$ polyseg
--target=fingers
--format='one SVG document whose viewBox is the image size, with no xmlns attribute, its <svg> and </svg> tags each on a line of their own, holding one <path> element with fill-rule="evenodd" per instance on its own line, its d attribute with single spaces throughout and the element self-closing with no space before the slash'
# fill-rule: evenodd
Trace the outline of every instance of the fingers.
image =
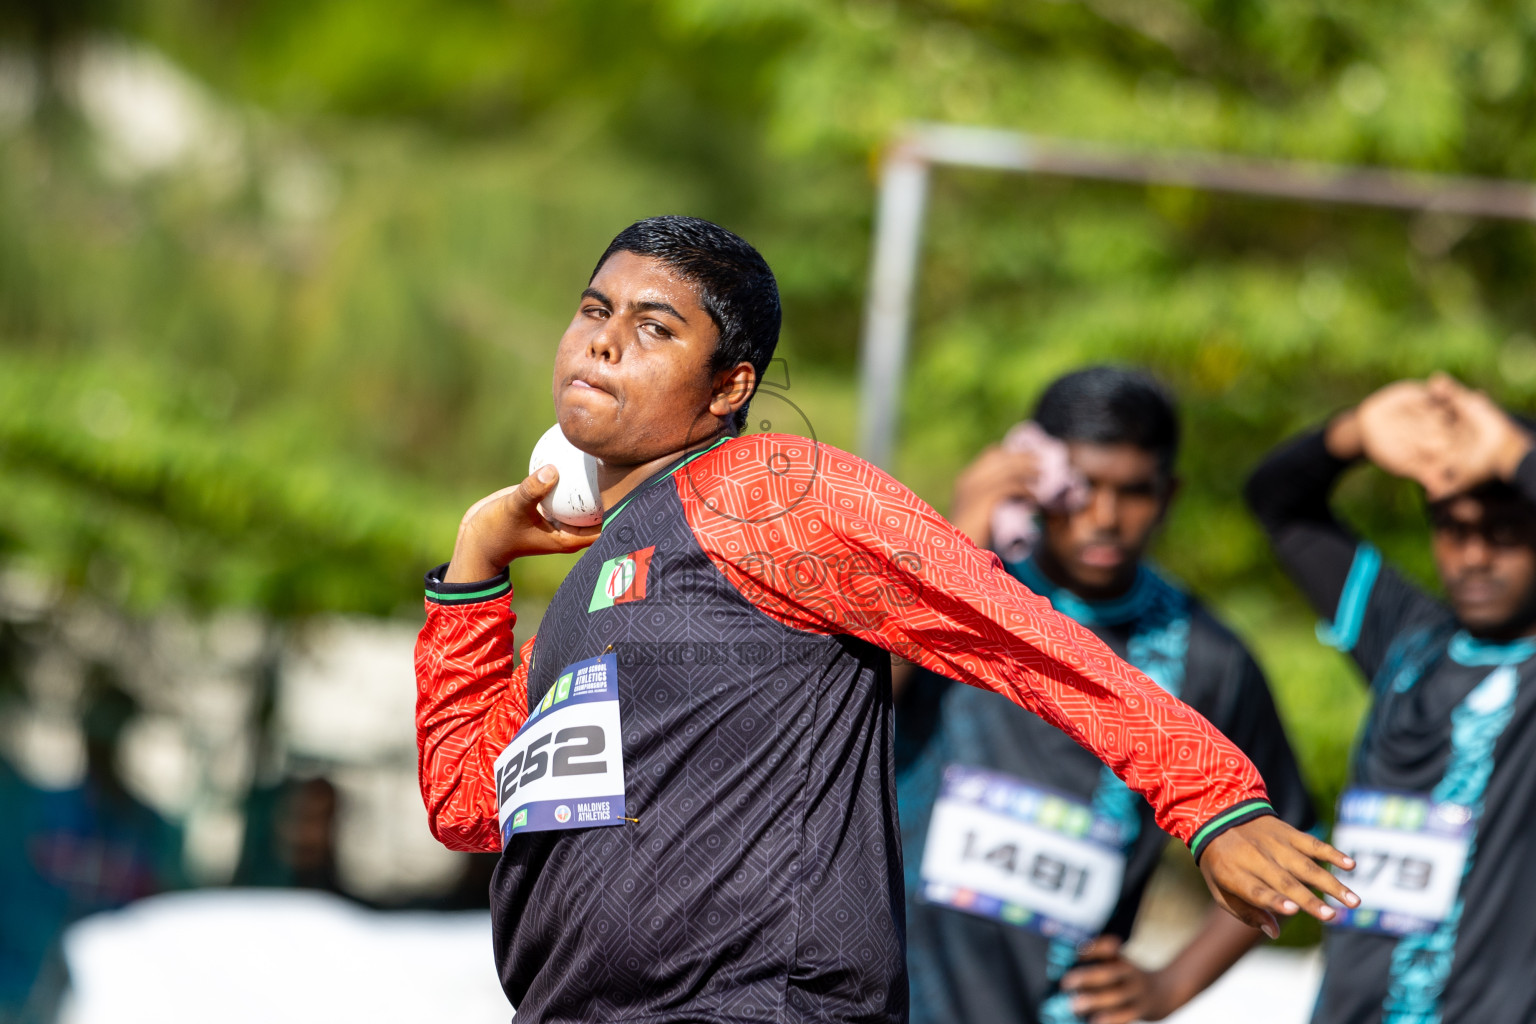
<svg viewBox="0 0 1536 1024">
<path fill-rule="evenodd" d="M 1279 922 L 1274 914 L 1231 893 L 1217 891 L 1215 895 L 1218 904 L 1244 924 L 1261 932 L 1272 940 L 1279 938 Z"/>
<path fill-rule="evenodd" d="M 601 534 L 601 526 L 581 527 L 573 527 L 562 524 L 551 524 L 551 528 L 547 536 L 559 546 L 559 550 L 566 553 L 573 552 L 591 545 Z"/>
<path fill-rule="evenodd" d="M 1112 988 L 1101 991 L 1076 995 L 1072 1000 L 1072 1010 L 1079 1017 L 1096 1024 L 1103 1022 L 1133 1021 L 1137 1019 L 1137 994 L 1129 989 Z"/>
<path fill-rule="evenodd" d="M 1086 993 L 1102 993 L 1107 990 L 1113 990 L 1125 985 L 1138 973 L 1138 969 L 1126 961 L 1117 959 L 1110 962 L 1075 968 L 1063 978 L 1062 988 L 1067 991 Z"/>
<path fill-rule="evenodd" d="M 521 537 L 520 544 L 527 545 L 523 553 L 571 553 L 591 545 L 601 533 L 601 526 L 578 527 L 546 518 L 539 504 L 554 491 L 559 481 L 559 470 L 552 464 L 541 467 L 514 487 L 504 489 L 491 497 L 499 497 L 507 503 L 507 510 Z"/>
<path fill-rule="evenodd" d="M 1288 864 L 1277 859 L 1259 867 L 1255 873 L 1256 879 L 1247 897 L 1250 902 L 1273 913 L 1288 916 L 1303 912 L 1323 921 L 1333 920 L 1337 912 L 1313 891 L 1314 887 L 1343 898 L 1358 899 L 1330 873 L 1309 860 L 1297 856 Z"/>
<path fill-rule="evenodd" d="M 1481 393 L 1467 387 L 1450 375 L 1442 371 L 1436 371 L 1430 375 L 1425 384 L 1426 390 L 1432 398 L 1445 403 L 1454 403 L 1457 399 Z"/>
<path fill-rule="evenodd" d="M 1291 892 L 1304 894 L 1302 906 L 1310 914 L 1324 920 L 1331 920 L 1335 915 L 1333 909 L 1311 895 L 1311 890 L 1317 890 L 1344 905 L 1355 907 L 1360 903 L 1359 897 L 1339 877 L 1309 861 L 1304 861 L 1290 871 L 1295 880 Z"/>
<path fill-rule="evenodd" d="M 1062 989 L 1073 994 L 1071 1006 L 1074 1014 L 1095 1024 L 1116 1024 L 1140 1018 L 1148 987 L 1145 973 L 1128 961 L 1117 959 L 1075 969 L 1063 979 Z"/>
<path fill-rule="evenodd" d="M 1317 890 L 1349 906 L 1359 906 L 1359 899 L 1341 880 L 1314 861 L 1314 857 L 1348 870 L 1354 863 L 1340 851 L 1273 818 L 1265 817 L 1240 825 L 1212 841 L 1200 863 L 1218 899 L 1241 920 L 1273 938 L 1278 934 L 1275 915 L 1289 916 L 1303 911 L 1325 922 L 1334 918 L 1337 912 L 1312 890 Z"/>
<path fill-rule="evenodd" d="M 1276 859 L 1282 868 L 1294 878 L 1291 895 L 1309 913 L 1327 920 L 1335 916 L 1333 910 L 1311 895 L 1311 890 L 1317 890 L 1343 904 L 1352 907 L 1359 906 L 1359 897 L 1348 888 L 1344 880 L 1319 865 L 1317 861 L 1327 862 L 1344 871 L 1354 870 L 1355 860 L 1324 841 L 1297 831 L 1291 838 L 1291 852 Z M 1316 907 L 1321 907 L 1327 914 L 1320 914 Z"/>
<path fill-rule="evenodd" d="M 1269 912 L 1273 921 L 1275 915 L 1292 916 L 1303 910 L 1326 921 L 1334 915 L 1334 911 L 1309 890 L 1289 878 L 1282 871 L 1282 877 L 1274 879 L 1275 885 L 1265 881 L 1257 882 L 1250 892 L 1249 901 L 1261 910 Z"/>
<path fill-rule="evenodd" d="M 1143 1014 L 1133 1007 L 1126 1006 L 1115 1010 L 1098 1012 L 1085 1017 L 1089 1024 L 1131 1024 L 1144 1018 Z"/>
<path fill-rule="evenodd" d="M 554 489 L 558 482 L 559 472 L 553 464 L 544 466 L 523 480 L 513 491 L 514 502 L 523 509 L 530 510 Z"/>
<path fill-rule="evenodd" d="M 1311 860 L 1324 860 L 1343 870 L 1353 870 L 1356 865 L 1354 859 L 1326 842 L 1306 833 L 1298 832 L 1294 844 L 1295 848 L 1305 857 Z"/>
<path fill-rule="evenodd" d="M 1037 460 L 1031 454 L 1009 451 L 995 445 L 986 451 L 973 465 L 968 483 L 972 490 L 1000 498 L 1031 498 L 1034 481 L 1038 473 Z"/>
<path fill-rule="evenodd" d="M 1119 956 L 1123 942 L 1119 937 L 1111 935 L 1102 935 L 1079 946 L 1077 951 L 1079 962 L 1091 962 L 1114 959 Z"/>
<path fill-rule="evenodd" d="M 1359 899 L 1339 878 L 1304 856 L 1294 853 L 1289 857 L 1277 857 L 1267 865 L 1262 865 L 1255 873 L 1257 881 L 1248 898 L 1253 903 L 1274 913 L 1290 916 L 1300 911 L 1326 922 L 1336 917 L 1336 911 L 1313 891 L 1318 890 L 1349 906 L 1358 906 Z"/>
</svg>

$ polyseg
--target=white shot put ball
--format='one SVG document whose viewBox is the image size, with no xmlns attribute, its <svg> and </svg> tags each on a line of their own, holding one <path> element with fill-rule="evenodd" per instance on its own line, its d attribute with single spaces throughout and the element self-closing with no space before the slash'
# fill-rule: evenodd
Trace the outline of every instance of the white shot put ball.
<svg viewBox="0 0 1536 1024">
<path fill-rule="evenodd" d="M 601 523 L 603 515 L 595 458 L 575 447 L 556 424 L 544 433 L 533 449 L 529 464 L 530 475 L 546 465 L 554 465 L 560 474 L 556 488 L 540 502 L 540 510 L 548 520 L 575 527 L 595 526 Z"/>
</svg>

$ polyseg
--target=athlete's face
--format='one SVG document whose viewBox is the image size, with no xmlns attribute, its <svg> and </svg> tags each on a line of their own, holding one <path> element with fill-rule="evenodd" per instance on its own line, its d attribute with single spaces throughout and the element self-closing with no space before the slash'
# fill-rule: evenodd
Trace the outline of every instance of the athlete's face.
<svg viewBox="0 0 1536 1024">
<path fill-rule="evenodd" d="M 678 451 L 717 434 L 723 421 L 744 401 L 741 373 L 751 374 L 750 363 L 715 374 L 709 371 L 720 333 L 702 304 L 696 287 L 659 260 L 621 251 L 607 259 L 582 294 L 575 315 L 560 340 L 554 365 L 553 394 L 559 425 L 573 444 L 614 467 L 635 466 Z"/>
<path fill-rule="evenodd" d="M 1447 594 L 1459 621 L 1475 635 L 1493 639 L 1508 639 L 1530 631 L 1536 616 L 1536 520 L 1529 505 L 1517 500 L 1484 499 L 1476 496 L 1461 496 L 1431 505 L 1434 556 Z"/>
<path fill-rule="evenodd" d="M 1133 582 L 1137 565 L 1167 509 L 1177 484 L 1163 472 L 1157 454 L 1132 445 L 1068 442 L 1069 458 L 1074 469 L 1086 480 L 1089 490 L 1088 502 L 1075 512 L 1045 514 L 1042 547 L 1039 556 L 1048 574 L 1078 594 L 1088 598 L 1116 596 Z"/>
</svg>

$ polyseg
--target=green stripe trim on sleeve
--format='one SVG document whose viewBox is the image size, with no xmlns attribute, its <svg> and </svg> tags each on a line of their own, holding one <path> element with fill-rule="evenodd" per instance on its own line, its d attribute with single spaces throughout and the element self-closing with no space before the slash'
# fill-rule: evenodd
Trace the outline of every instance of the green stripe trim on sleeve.
<svg viewBox="0 0 1536 1024">
<path fill-rule="evenodd" d="M 465 605 L 495 599 L 509 594 L 512 588 L 508 571 L 504 569 L 493 578 L 461 583 L 446 583 L 441 579 L 448 569 L 448 562 L 426 573 L 425 584 L 425 595 L 428 601 L 442 605 Z"/>
<path fill-rule="evenodd" d="M 1254 799 L 1242 803 L 1217 816 L 1198 831 L 1188 844 L 1191 851 L 1197 858 L 1204 845 L 1229 826 L 1239 823 L 1239 819 L 1275 814 L 1273 807 L 1266 800 Z"/>
<path fill-rule="evenodd" d="M 496 596 L 511 589 L 509 580 L 483 590 L 466 593 L 442 593 L 429 588 L 425 590 L 426 596 L 440 601 L 468 601 L 481 600 Z"/>
</svg>

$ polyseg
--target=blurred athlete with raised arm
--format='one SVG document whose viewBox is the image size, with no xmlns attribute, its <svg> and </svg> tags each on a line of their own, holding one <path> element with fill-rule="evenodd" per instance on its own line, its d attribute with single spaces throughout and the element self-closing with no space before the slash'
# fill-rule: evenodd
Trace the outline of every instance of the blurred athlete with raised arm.
<svg viewBox="0 0 1536 1024">
<path fill-rule="evenodd" d="M 1352 763 L 1350 786 L 1341 800 L 1334 840 L 1360 862 L 1346 877 L 1365 902 L 1341 914 L 1327 939 L 1327 967 L 1314 1021 L 1318 1024 L 1501 1024 L 1536 1020 L 1536 830 L 1536 543 L 1536 466 L 1530 434 L 1484 396 L 1443 378 L 1396 383 L 1273 452 L 1248 481 L 1247 496 L 1284 566 L 1326 622 L 1319 636 L 1352 656 L 1370 682 L 1373 700 Z M 1427 493 L 1434 559 L 1449 602 L 1435 600 L 1385 564 L 1376 548 L 1358 540 L 1332 515 L 1328 499 L 1338 477 L 1362 459 L 1420 483 Z"/>
<path fill-rule="evenodd" d="M 1119 954 L 1166 842 L 1148 805 L 1067 736 L 998 696 L 902 665 L 896 715 L 896 771 L 907 887 L 908 955 L 914 1023 L 987 1022 L 1004 1020 L 1112 1024 L 1162 1019 L 1204 990 L 1258 941 L 1261 933 L 1213 907 L 1197 937 L 1164 969 L 1147 972 Z M 1142 558 L 1178 489 L 1174 469 L 1180 433 L 1177 412 L 1164 389 L 1144 373 L 1104 365 L 1074 372 L 1053 382 L 1041 396 L 1032 420 L 980 455 L 957 481 L 951 520 L 981 547 L 999 551 L 1011 575 L 1078 622 L 1164 689 L 1190 704 L 1240 747 L 1261 770 L 1275 812 L 1298 829 L 1312 828 L 1315 816 L 1263 675 L 1243 645 L 1193 598 Z M 966 866 L 964 885 L 949 884 L 945 870 L 969 834 L 930 832 L 930 823 L 954 819 L 953 785 L 979 767 L 1003 791 L 1051 794 L 1092 818 L 1101 833 L 1087 851 L 1064 845 L 1058 858 L 1072 864 L 1074 853 L 1106 875 L 1101 886 L 1066 904 L 1057 900 L 1054 873 L 1043 873 L 1035 890 L 1015 884 L 1005 853 L 1032 840 L 1032 829 L 999 825 L 990 849 L 1004 854 Z M 1038 524 L 1018 518 L 1038 513 Z"/>
<path fill-rule="evenodd" d="M 664 216 L 622 231 L 599 261 L 555 354 L 554 401 L 565 436 L 597 459 L 605 516 L 600 535 L 551 527 L 536 509 L 556 479 L 547 470 L 478 502 L 464 517 L 451 563 L 428 574 L 428 617 L 417 646 L 420 778 L 434 834 L 453 847 L 504 851 L 492 888 L 494 951 L 505 990 L 523 1021 L 906 1020 L 907 1005 L 900 849 L 893 782 L 889 651 L 1022 704 L 1071 734 L 1153 804 L 1160 825 L 1186 841 L 1202 836 L 1201 866 L 1219 900 L 1251 923 L 1273 928 L 1276 913 L 1334 914 L 1308 887 L 1353 899 L 1312 857 L 1344 862 L 1335 850 L 1274 818 L 1253 764 L 1205 721 L 1017 582 L 899 483 L 854 457 L 803 438 L 770 434 L 734 438 L 779 335 L 777 286 L 763 258 L 741 239 L 706 221 Z M 518 557 L 587 546 L 514 668 L 507 564 Z"/>
</svg>

